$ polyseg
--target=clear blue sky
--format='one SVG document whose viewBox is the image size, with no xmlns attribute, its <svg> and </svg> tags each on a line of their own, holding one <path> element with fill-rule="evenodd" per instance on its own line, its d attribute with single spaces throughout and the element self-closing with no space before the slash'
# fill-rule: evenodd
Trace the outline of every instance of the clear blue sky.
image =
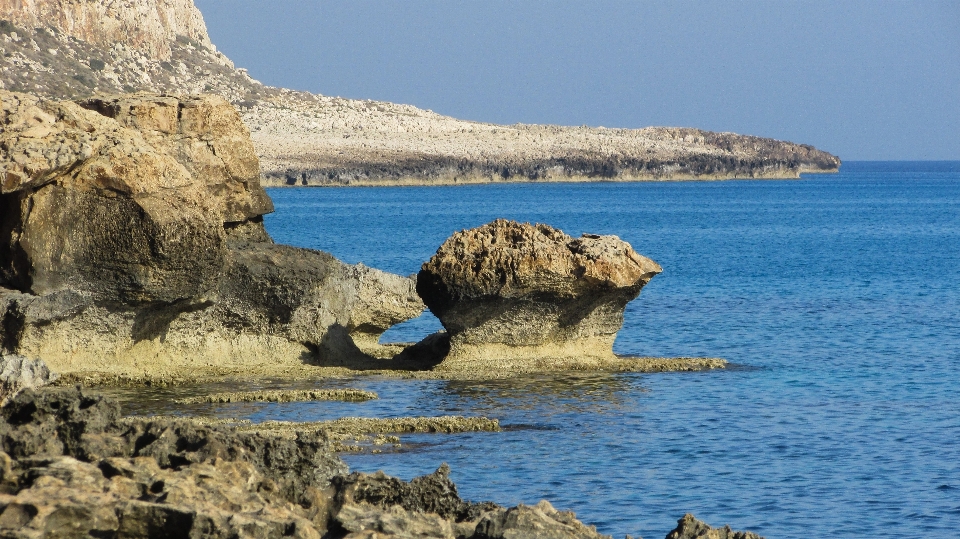
<svg viewBox="0 0 960 539">
<path fill-rule="evenodd" d="M 960 1 L 652 1 L 348 0 L 196 0 L 216 46 L 263 83 L 331 95 L 406 103 L 460 118 L 499 123 L 542 123 L 617 127 L 684 126 L 757 135 L 812 144 L 848 160 L 960 160 Z"/>
</svg>

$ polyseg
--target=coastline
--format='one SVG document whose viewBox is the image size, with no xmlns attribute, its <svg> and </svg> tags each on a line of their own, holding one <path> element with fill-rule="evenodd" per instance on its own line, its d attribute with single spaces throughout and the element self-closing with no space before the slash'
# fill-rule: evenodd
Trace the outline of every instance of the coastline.
<svg viewBox="0 0 960 539">
<path fill-rule="evenodd" d="M 800 180 L 802 174 L 836 174 L 840 167 L 831 169 L 807 169 L 745 174 L 733 173 L 727 174 L 675 175 L 668 176 L 653 174 L 626 174 L 614 177 L 580 175 L 566 176 L 562 175 L 537 178 L 514 176 L 507 178 L 497 175 L 470 175 L 466 176 L 454 175 L 435 177 L 426 177 L 418 175 L 410 175 L 387 179 L 381 178 L 359 178 L 344 182 L 314 183 L 291 183 L 276 176 L 261 176 L 261 183 L 265 188 L 292 187 L 419 187 L 506 184 L 520 184 L 615 183 L 688 182 L 692 181 L 705 182 L 736 180 Z"/>
</svg>

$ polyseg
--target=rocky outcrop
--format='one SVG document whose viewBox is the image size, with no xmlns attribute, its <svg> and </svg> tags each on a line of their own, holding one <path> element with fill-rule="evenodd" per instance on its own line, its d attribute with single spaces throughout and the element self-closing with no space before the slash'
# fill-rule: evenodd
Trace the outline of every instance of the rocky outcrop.
<svg viewBox="0 0 960 539">
<path fill-rule="evenodd" d="M 461 498 L 445 464 L 433 473 L 407 482 L 381 473 L 348 473 L 345 464 L 333 453 L 326 433 L 302 431 L 293 436 L 276 436 L 167 418 L 121 418 L 117 402 L 78 388 L 25 390 L 0 407 L 0 537 L 113 537 L 118 538 L 217 537 L 383 538 L 492 539 L 609 539 L 576 519 L 572 512 L 555 510 L 548 502 L 504 508 L 492 502 L 473 503 Z M 667 539 L 762 539 L 755 534 L 711 527 L 686 514 Z"/>
<path fill-rule="evenodd" d="M 449 340 L 449 352 L 438 368 L 449 370 L 494 370 L 504 368 L 584 367 L 615 359 L 612 350 L 613 341 L 623 322 L 623 309 L 661 269 L 655 262 L 636 253 L 629 244 L 616 237 L 585 234 L 579 238 L 573 238 L 547 225 L 520 223 L 500 219 L 477 228 L 458 232 L 451 236 L 422 267 L 417 279 L 417 291 L 430 309 L 442 322 Z"/>
<path fill-rule="evenodd" d="M 29 388 L 33 389 L 41 387 L 57 379 L 58 375 L 50 371 L 42 360 L 36 359 L 32 360 L 18 355 L 6 355 L 0 354 L 0 406 L 21 390 Z"/>
<path fill-rule="evenodd" d="M 394 324 L 416 316 L 423 310 L 412 280 L 365 267 L 344 264 L 327 253 L 273 244 L 263 227 L 262 215 L 274 209 L 259 183 L 258 163 L 247 132 L 235 109 L 222 98 L 145 95 L 100 97 L 74 102 L 47 101 L 24 94 L 0 92 L 0 301 L 3 349 L 29 357 L 42 357 L 54 371 L 141 372 L 166 373 L 209 367 L 226 368 L 343 360 L 364 355 L 358 346 L 375 349 L 378 335 Z"/>
<path fill-rule="evenodd" d="M 445 464 L 432 474 L 407 482 L 379 473 L 345 475 L 347 466 L 331 451 L 324 434 L 299 433 L 294 439 L 239 432 L 227 427 L 202 427 L 176 420 L 122 419 L 116 402 L 73 388 L 38 392 L 26 389 L 0 408 L 0 537 L 45 537 L 50 536 L 139 538 L 168 537 L 322 537 L 471 538 L 482 539 L 523 537 L 599 539 L 605 537 L 576 520 L 573 513 L 556 511 L 547 503 L 505 509 L 491 502 L 473 503 L 462 500 Z"/>
<path fill-rule="evenodd" d="M 657 127 L 622 129 L 536 125 L 499 125 L 459 120 L 407 105 L 324 96 L 265 86 L 234 65 L 210 43 L 199 12 L 189 0 L 126 0 L 110 2 L 66 2 L 58 0 L 0 0 L 0 89 L 28 92 L 58 99 L 86 97 L 96 92 L 217 93 L 241 108 L 260 158 L 266 185 L 357 185 L 446 184 L 533 181 L 621 181 L 674 179 L 797 178 L 802 172 L 836 172 L 840 159 L 810 146 L 765 138 L 687 128 Z"/>
<path fill-rule="evenodd" d="M 199 427 L 179 421 L 121 421 L 116 403 L 76 389 L 40 392 L 23 391 L 0 410 L 0 534 L 17 532 L 28 538 L 69 531 L 74 536 L 156 537 L 240 535 L 258 537 L 278 536 L 319 537 L 326 529 L 330 496 L 326 491 L 333 476 L 346 472 L 346 466 L 329 448 L 323 435 L 305 434 L 291 440 L 237 432 L 221 427 Z"/>
<path fill-rule="evenodd" d="M 667 535 L 666 539 L 764 539 L 756 533 L 746 531 L 734 531 L 728 525 L 721 528 L 712 528 L 707 524 L 697 519 L 692 514 L 685 514 L 678 522 L 678 527 Z"/>
</svg>

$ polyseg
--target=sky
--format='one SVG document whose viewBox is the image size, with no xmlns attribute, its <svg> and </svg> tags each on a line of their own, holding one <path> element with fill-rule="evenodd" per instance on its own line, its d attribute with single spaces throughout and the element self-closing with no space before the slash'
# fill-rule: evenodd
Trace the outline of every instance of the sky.
<svg viewBox="0 0 960 539">
<path fill-rule="evenodd" d="M 811 0 L 807 1 L 485 0 L 195 0 L 218 48 L 262 83 L 327 95 L 405 103 L 463 119 L 506 124 L 535 123 L 637 128 L 654 125 L 694 127 L 715 131 L 729 131 L 810 144 L 849 160 L 960 160 L 960 1 Z"/>
</svg>

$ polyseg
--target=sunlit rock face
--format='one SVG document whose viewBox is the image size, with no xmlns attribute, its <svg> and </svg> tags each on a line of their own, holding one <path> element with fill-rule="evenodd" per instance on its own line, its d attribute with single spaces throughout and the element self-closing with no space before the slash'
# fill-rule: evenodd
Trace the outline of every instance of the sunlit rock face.
<svg viewBox="0 0 960 539">
<path fill-rule="evenodd" d="M 380 334 L 394 324 L 418 315 L 423 309 L 411 279 L 360 266 L 346 265 L 327 253 L 274 244 L 263 227 L 262 215 L 274 209 L 259 181 L 259 166 L 248 132 L 235 109 L 221 97 L 138 94 L 92 98 L 75 102 L 43 100 L 32 95 L 0 91 L 0 319 L 3 350 L 45 360 L 52 370 L 61 372 L 164 373 L 323 361 L 337 361 L 364 356 L 356 344 L 374 347 Z"/>
<path fill-rule="evenodd" d="M 612 344 L 623 322 L 624 308 L 661 269 L 655 262 L 636 253 L 629 244 L 616 237 L 587 234 L 574 238 L 548 225 L 523 223 L 500 219 L 481 227 L 454 233 L 422 268 L 418 276 L 417 290 L 425 303 L 443 324 L 449 337 L 450 349 L 439 368 L 457 370 L 481 370 L 527 366 L 534 368 L 553 365 L 584 366 L 614 359 Z"/>
</svg>

